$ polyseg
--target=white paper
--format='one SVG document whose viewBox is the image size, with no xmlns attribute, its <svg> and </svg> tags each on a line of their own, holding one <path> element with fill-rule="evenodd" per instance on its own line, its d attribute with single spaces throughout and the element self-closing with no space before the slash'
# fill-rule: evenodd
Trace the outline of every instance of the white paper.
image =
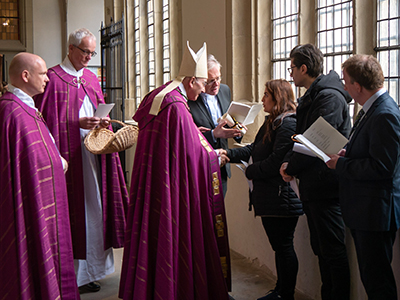
<svg viewBox="0 0 400 300">
<path fill-rule="evenodd" d="M 241 160 L 241 162 L 244 166 L 237 164 L 236 165 L 243 173 L 247 181 L 250 191 L 253 191 L 253 184 L 252 180 L 247 179 L 247 178 L 245 174 L 246 169 L 249 165 L 253 163 L 252 161 L 252 157 L 250 157 L 249 162 L 244 162 L 246 161 Z"/>
<path fill-rule="evenodd" d="M 297 178 L 293 177 L 293 178 L 290 182 L 290 186 L 292 189 L 296 194 L 298 198 L 300 198 L 300 194 L 299 189 Z"/>
<path fill-rule="evenodd" d="M 228 114 L 236 119 L 236 121 L 244 125 L 248 125 L 253 123 L 256 117 L 264 105 L 260 104 L 249 105 L 232 101 L 228 109 L 227 114 Z"/>
<path fill-rule="evenodd" d="M 330 124 L 322 117 L 319 117 L 302 135 L 321 150 L 327 154 L 337 154 L 348 142 L 347 138 L 345 137 Z"/>
<path fill-rule="evenodd" d="M 293 151 L 307 155 L 314 157 L 316 157 L 315 153 L 310 150 L 309 148 L 304 145 L 300 143 L 295 142 L 293 145 Z"/>
<path fill-rule="evenodd" d="M 311 150 L 316 156 L 320 158 L 325 162 L 329 161 L 330 157 L 326 154 L 336 154 L 347 144 L 348 140 L 338 131 L 326 121 L 323 117 L 319 117 L 303 134 L 297 134 L 295 137 L 296 140 L 300 142 Z"/>
<path fill-rule="evenodd" d="M 314 154 L 325 162 L 325 163 L 330 160 L 330 157 L 328 156 L 321 150 L 304 137 L 305 136 L 300 135 L 296 135 L 295 139 L 299 141 L 311 150 Z"/>
<path fill-rule="evenodd" d="M 114 106 L 116 104 L 112 103 L 110 104 L 99 104 L 97 109 L 95 113 L 94 114 L 95 117 L 103 118 L 106 117 Z"/>
</svg>

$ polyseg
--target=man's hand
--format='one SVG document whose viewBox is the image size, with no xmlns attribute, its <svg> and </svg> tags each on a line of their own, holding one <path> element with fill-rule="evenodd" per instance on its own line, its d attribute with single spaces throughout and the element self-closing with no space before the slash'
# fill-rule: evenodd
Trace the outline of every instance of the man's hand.
<svg viewBox="0 0 400 300">
<path fill-rule="evenodd" d="M 110 124 L 110 118 L 108 117 L 103 117 L 105 118 L 101 118 L 100 121 L 100 126 L 103 128 L 108 128 Z"/>
<path fill-rule="evenodd" d="M 206 128 L 206 127 L 201 126 L 197 128 L 199 129 L 201 133 L 203 133 L 207 132 L 211 130 L 210 128 Z"/>
<path fill-rule="evenodd" d="M 340 157 L 344 157 L 346 152 L 346 149 L 343 149 L 339 151 L 338 154 L 328 155 L 331 159 L 327 162 L 326 163 L 327 167 L 331 169 L 336 169 L 337 162 Z"/>
<path fill-rule="evenodd" d="M 104 128 L 108 127 L 110 124 L 110 118 L 106 117 L 105 118 L 91 117 L 83 117 L 79 119 L 80 128 L 92 130 L 98 126 L 100 126 Z"/>
<path fill-rule="evenodd" d="M 227 121 L 225 120 L 221 120 L 217 126 L 213 131 L 214 138 L 227 138 L 240 137 L 241 135 L 241 134 L 240 130 L 232 128 L 225 128 L 224 126 L 226 125 Z"/>
<path fill-rule="evenodd" d="M 293 180 L 293 176 L 287 174 L 286 171 L 288 164 L 287 162 L 286 162 L 282 164 L 280 169 L 280 173 L 282 177 L 285 182 L 291 182 L 289 181 Z"/>
<path fill-rule="evenodd" d="M 222 167 L 226 165 L 230 160 L 228 156 L 227 155 L 227 151 L 225 149 L 219 148 L 220 149 L 216 149 L 214 150 L 218 153 L 219 157 L 220 167 Z"/>
</svg>

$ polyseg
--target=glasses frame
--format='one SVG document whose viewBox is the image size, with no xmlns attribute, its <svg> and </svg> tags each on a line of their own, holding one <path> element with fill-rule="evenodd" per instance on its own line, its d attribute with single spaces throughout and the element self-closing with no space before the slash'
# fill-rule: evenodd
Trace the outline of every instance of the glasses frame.
<svg viewBox="0 0 400 300">
<path fill-rule="evenodd" d="M 206 85 L 211 86 L 215 83 L 220 83 L 222 80 L 222 76 L 219 76 L 219 77 L 212 79 L 214 80 L 208 81 L 207 80 Z"/>
<path fill-rule="evenodd" d="M 297 68 L 297 66 L 293 66 L 295 67 L 291 67 L 287 68 L 287 70 L 289 73 L 289 75 L 291 75 L 293 71 L 294 68 Z"/>
<path fill-rule="evenodd" d="M 199 80 L 199 78 L 195 77 L 196 82 L 200 83 L 203 87 L 206 87 L 207 83 L 206 81 Z"/>
<path fill-rule="evenodd" d="M 79 47 L 80 46 L 73 45 L 74 47 L 78 49 L 87 56 L 91 55 L 92 58 L 96 56 L 97 54 L 97 52 L 95 51 L 91 52 L 87 50 L 85 50 Z"/>
</svg>

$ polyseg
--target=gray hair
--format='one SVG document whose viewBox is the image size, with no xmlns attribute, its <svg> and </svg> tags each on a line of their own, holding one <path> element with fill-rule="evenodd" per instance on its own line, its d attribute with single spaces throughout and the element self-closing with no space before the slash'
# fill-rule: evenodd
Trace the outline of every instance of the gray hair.
<svg viewBox="0 0 400 300">
<path fill-rule="evenodd" d="M 220 70 L 222 66 L 221 65 L 219 61 L 211 54 L 209 54 L 207 58 L 207 69 L 210 70 L 214 68 L 216 65 L 219 69 Z"/>
<path fill-rule="evenodd" d="M 83 38 L 88 37 L 92 39 L 96 40 L 96 38 L 88 29 L 84 28 L 81 28 L 76 30 L 69 35 L 68 43 L 68 47 L 70 45 L 79 46 L 82 41 Z"/>
</svg>

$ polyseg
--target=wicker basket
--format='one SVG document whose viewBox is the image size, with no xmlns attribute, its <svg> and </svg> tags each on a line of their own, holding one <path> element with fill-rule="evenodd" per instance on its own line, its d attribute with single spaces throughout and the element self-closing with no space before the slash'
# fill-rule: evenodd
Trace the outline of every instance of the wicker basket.
<svg viewBox="0 0 400 300">
<path fill-rule="evenodd" d="M 114 122 L 124 126 L 115 133 L 110 130 L 106 128 L 97 128 L 90 131 L 86 137 L 84 141 L 86 147 L 91 153 L 96 154 L 106 154 L 123 151 L 131 147 L 136 143 L 138 135 L 138 127 L 132 125 L 128 125 L 124 123 L 117 120 L 110 120 L 110 122 Z"/>
</svg>

